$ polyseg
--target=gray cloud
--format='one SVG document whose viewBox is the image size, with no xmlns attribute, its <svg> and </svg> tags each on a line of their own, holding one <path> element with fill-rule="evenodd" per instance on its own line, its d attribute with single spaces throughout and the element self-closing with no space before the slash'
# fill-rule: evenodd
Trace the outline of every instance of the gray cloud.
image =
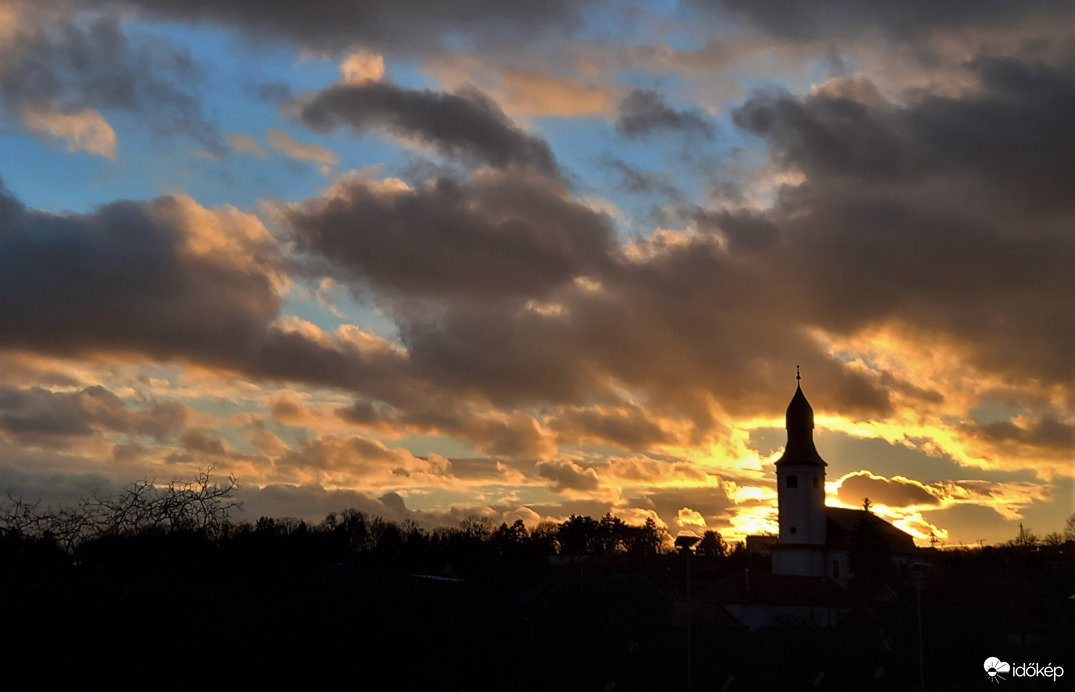
<svg viewBox="0 0 1075 692">
<path fill-rule="evenodd" d="M 1006 28 L 1029 15 L 1038 14 L 1053 15 L 1063 22 L 1069 9 L 1063 2 L 1055 0 L 1039 0 L 1035 2 L 1011 3 L 1004 0 L 985 0 L 973 3 L 920 1 L 899 3 L 871 0 L 860 2 L 844 0 L 825 0 L 821 2 L 802 3 L 791 0 L 759 3 L 748 0 L 692 0 L 692 4 L 701 8 L 727 12 L 746 19 L 765 31 L 779 37 L 800 40 L 808 40 L 820 37 L 851 36 L 865 32 L 878 32 L 899 40 L 923 41 L 935 31 L 993 27 Z"/>
<path fill-rule="evenodd" d="M 0 91 L 6 103 L 6 117 L 17 117 L 21 108 L 51 113 L 74 114 L 87 108 L 107 112 L 121 111 L 137 116 L 140 124 L 159 136 L 187 134 L 213 155 L 224 156 L 228 150 L 217 127 L 206 119 L 200 99 L 194 92 L 202 77 L 202 69 L 186 48 L 175 46 L 169 40 L 143 35 L 130 37 L 122 31 L 118 18 L 100 17 L 86 28 L 71 22 L 58 23 L 46 29 L 38 27 L 22 28 L 5 40 L 4 59 L 0 66 Z"/>
<path fill-rule="evenodd" d="M 445 178 L 413 190 L 386 193 L 359 179 L 341 185 L 338 195 L 289 207 L 284 213 L 302 247 L 330 259 L 356 279 L 384 291 L 415 295 L 483 297 L 492 301 L 503 295 L 539 296 L 606 261 L 613 244 L 611 224 L 607 218 L 570 199 L 561 185 L 538 176 L 518 173 L 482 175 L 464 183 Z"/>
<path fill-rule="evenodd" d="M 1075 216 L 1070 190 L 1075 188 L 1075 133 L 1067 116 L 1075 111 L 1072 63 L 1053 65 L 1007 58 L 973 60 L 968 69 L 980 78 L 980 88 L 959 98 L 923 95 L 904 107 L 820 96 L 804 98 L 768 94 L 754 97 L 733 115 L 740 126 L 768 140 L 779 163 L 806 174 L 807 183 L 785 193 L 768 219 L 780 227 L 782 239 L 776 251 L 788 259 L 783 279 L 802 288 L 801 316 L 841 333 L 869 324 L 893 319 L 956 341 L 970 354 L 970 362 L 983 370 L 1035 377 L 1067 387 L 1070 375 L 1069 339 L 1074 325 L 1066 299 L 1075 289 L 1070 267 L 1075 263 L 1075 240 L 1068 231 Z"/>
<path fill-rule="evenodd" d="M 597 489 L 599 482 L 596 472 L 592 469 L 585 468 L 569 460 L 550 460 L 538 462 L 535 467 L 538 475 L 550 481 L 552 490 L 559 493 L 567 491 L 578 491 L 585 492 Z"/>
<path fill-rule="evenodd" d="M 766 140 L 779 167 L 803 174 L 803 184 L 782 188 L 772 208 L 699 210 L 699 231 L 616 241 L 609 219 L 572 199 L 560 182 L 517 167 L 483 171 L 464 181 L 445 178 L 404 191 L 354 179 L 339 181 L 330 194 L 284 208 L 283 217 L 306 256 L 368 296 L 396 325 L 405 351 L 367 351 L 342 342 L 331 345 L 277 325 L 281 302 L 269 277 L 279 266 L 272 247 L 255 243 L 222 259 L 182 249 L 192 230 L 174 221 L 175 199 L 108 205 L 89 215 L 52 216 L 23 209 L 13 199 L 0 200 L 0 345 L 59 353 L 111 350 L 202 362 L 258 376 L 337 386 L 359 393 L 360 403 L 342 415 L 358 425 L 406 426 L 456 435 L 491 453 L 525 457 L 546 445 L 534 409 L 551 424 L 558 407 L 622 406 L 621 391 L 637 393 L 650 413 L 692 423 L 691 442 L 724 429 L 714 413 L 713 398 L 730 415 L 778 414 L 785 408 L 792 366 L 801 362 L 811 398 L 826 412 L 864 419 L 890 414 L 893 394 L 937 402 L 934 394 L 846 365 L 815 340 L 814 329 L 845 336 L 896 323 L 912 336 L 957 347 L 970 373 L 986 372 L 1070 390 L 1071 276 L 1075 247 L 1071 234 L 1074 136 L 1062 115 L 1073 110 L 1070 66 L 1009 58 L 972 60 L 967 67 L 980 83 L 960 96 L 910 95 L 902 105 L 848 95 L 757 94 L 734 114 L 739 127 Z M 616 440 L 630 447 L 661 438 L 648 428 L 635 440 L 616 417 L 574 415 L 559 422 L 574 436 Z"/>
<path fill-rule="evenodd" d="M 1048 449 L 1069 456 L 1075 441 L 1075 427 L 1050 415 L 1032 421 L 1026 426 L 1020 427 L 1009 421 L 998 421 L 982 425 L 972 423 L 964 424 L 963 429 L 975 437 L 997 445 L 1018 444 Z"/>
<path fill-rule="evenodd" d="M 598 408 L 566 407 L 549 420 L 549 427 L 558 434 L 560 443 L 596 442 L 607 442 L 628 450 L 649 448 L 650 446 L 675 442 L 675 436 L 662 429 L 649 415 L 645 408 L 636 403 L 608 410 Z"/>
<path fill-rule="evenodd" d="M 186 407 L 176 402 L 153 403 L 143 408 L 131 409 L 117 395 L 101 386 L 91 386 L 75 392 L 56 392 L 38 387 L 23 389 L 0 386 L 0 430 L 23 439 L 30 438 L 40 441 L 51 437 L 86 436 L 102 431 L 151 436 L 159 441 L 174 438 L 183 428 L 188 415 Z"/>
<path fill-rule="evenodd" d="M 361 133 L 371 130 L 383 130 L 430 145 L 446 156 L 459 157 L 500 167 L 511 165 L 531 166 L 551 176 L 557 176 L 558 168 L 551 150 L 543 139 L 525 133 L 512 122 L 494 102 L 475 89 L 465 90 L 454 94 L 407 88 L 384 82 L 368 82 L 360 84 L 336 84 L 301 101 L 300 121 L 317 132 L 331 132 L 344 127 Z"/>
<path fill-rule="evenodd" d="M 231 27 L 249 36 L 289 39 L 309 47 L 332 50 L 344 49 L 357 43 L 399 50 L 429 51 L 444 47 L 445 36 L 449 35 L 458 40 L 519 46 L 519 42 L 533 41 L 553 31 L 559 35 L 581 27 L 584 7 L 598 3 L 593 0 L 582 2 L 560 0 L 538 3 L 504 3 L 497 0 L 467 0 L 445 3 L 434 0 L 372 0 L 356 3 L 345 0 L 312 0 L 299 6 L 289 2 L 258 2 L 254 0 L 238 0 L 222 3 L 211 0 L 79 0 L 81 5 L 88 8 L 112 7 L 134 8 L 147 17 L 192 22 L 213 22 Z"/>
<path fill-rule="evenodd" d="M 69 356 L 95 351 L 136 352 L 162 360 L 190 360 L 257 376 L 352 387 L 371 383 L 394 369 L 391 354 L 367 355 L 354 346 L 325 344 L 300 333 L 276 326 L 281 300 L 273 284 L 278 267 L 277 249 L 267 234 L 246 234 L 254 220 L 224 213 L 221 217 L 186 198 L 162 197 L 150 202 L 114 202 L 88 214 L 48 214 L 25 208 L 0 187 L 5 212 L 0 227 L 0 348 L 19 349 Z M 367 358 L 379 361 L 372 368 Z"/>
<path fill-rule="evenodd" d="M 937 505 L 940 501 L 919 484 L 898 479 L 889 479 L 871 476 L 866 471 L 844 477 L 837 494 L 841 501 L 853 505 L 861 505 L 864 498 L 868 497 L 873 501 L 895 508 L 916 505 Z"/>
<path fill-rule="evenodd" d="M 616 124 L 617 130 L 623 135 L 636 138 L 650 135 L 660 131 L 676 131 L 711 138 L 714 133 L 713 124 L 698 112 L 686 110 L 676 110 L 667 105 L 661 95 L 657 91 L 636 89 L 629 94 L 620 105 L 620 112 Z"/>
</svg>

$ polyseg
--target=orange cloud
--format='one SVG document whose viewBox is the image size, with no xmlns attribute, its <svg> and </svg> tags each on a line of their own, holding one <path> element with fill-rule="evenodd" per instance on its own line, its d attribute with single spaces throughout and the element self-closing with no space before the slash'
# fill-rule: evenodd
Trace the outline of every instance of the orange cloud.
<svg viewBox="0 0 1075 692">
<path fill-rule="evenodd" d="M 320 145 L 300 143 L 284 130 L 276 129 L 269 129 L 268 136 L 271 146 L 291 158 L 309 160 L 326 165 L 337 165 L 341 160 L 339 155 Z"/>
<path fill-rule="evenodd" d="M 26 127 L 33 131 L 43 133 L 65 142 L 67 151 L 74 152 L 80 151 L 110 159 L 116 159 L 117 142 L 115 131 L 103 116 L 95 110 L 87 108 L 72 113 L 64 113 L 53 107 L 23 105 L 21 114 Z"/>
</svg>

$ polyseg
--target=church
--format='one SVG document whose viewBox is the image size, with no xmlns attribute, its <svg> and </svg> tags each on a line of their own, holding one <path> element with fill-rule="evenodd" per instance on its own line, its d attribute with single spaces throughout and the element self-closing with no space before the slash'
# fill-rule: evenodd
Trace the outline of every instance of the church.
<svg viewBox="0 0 1075 692">
<path fill-rule="evenodd" d="M 778 487 L 779 533 L 775 540 L 768 536 L 749 536 L 746 545 L 768 546 L 772 559 L 771 573 L 743 570 L 717 582 L 700 594 L 699 602 L 713 613 L 730 615 L 739 625 L 753 631 L 767 625 L 808 624 L 824 627 L 834 627 L 845 621 L 862 603 L 847 589 L 852 578 L 850 552 L 861 549 L 867 534 L 876 559 L 891 561 L 891 576 L 898 581 L 906 579 L 912 564 L 921 559 L 910 535 L 863 509 L 828 507 L 825 503 L 825 470 L 827 465 L 818 452 L 813 442 L 814 412 L 798 385 L 786 413 L 787 441 L 783 455 L 775 463 Z M 868 598 L 885 597 L 882 592 Z"/>
<path fill-rule="evenodd" d="M 827 507 L 825 503 L 825 469 L 827 465 L 818 452 L 813 442 L 814 412 L 799 383 L 786 412 L 787 441 L 783 455 L 775 462 L 778 490 L 779 531 L 776 543 L 771 546 L 772 574 L 824 577 L 846 588 L 850 577 L 848 554 L 857 532 L 866 528 L 879 538 L 893 564 L 903 573 L 917 558 L 917 550 L 911 536 L 873 514 L 859 509 Z"/>
</svg>

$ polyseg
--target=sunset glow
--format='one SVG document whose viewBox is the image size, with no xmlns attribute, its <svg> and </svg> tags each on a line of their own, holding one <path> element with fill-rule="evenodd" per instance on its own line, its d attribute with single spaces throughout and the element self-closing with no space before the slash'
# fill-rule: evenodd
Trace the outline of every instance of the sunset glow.
<svg viewBox="0 0 1075 692">
<path fill-rule="evenodd" d="M 238 478 L 243 521 L 266 515 L 316 519 L 348 507 L 433 529 L 475 515 L 528 524 L 609 513 L 635 525 L 652 518 L 671 532 L 717 530 L 729 541 L 776 530 L 775 470 L 797 369 L 814 411 L 829 505 L 873 509 L 924 545 L 997 543 L 1013 539 L 1022 524 L 1040 534 L 1059 532 L 1075 508 L 1073 379 L 1075 331 L 1075 56 L 1069 8 L 1046 3 L 958 4 L 935 13 L 897 4 L 840 15 L 815 2 L 778 13 L 779 3 L 469 3 L 456 14 L 432 3 L 291 3 L 7 0 L 0 12 L 0 186 L 0 491 L 58 505 L 140 479 L 192 478 L 201 468 Z"/>
</svg>

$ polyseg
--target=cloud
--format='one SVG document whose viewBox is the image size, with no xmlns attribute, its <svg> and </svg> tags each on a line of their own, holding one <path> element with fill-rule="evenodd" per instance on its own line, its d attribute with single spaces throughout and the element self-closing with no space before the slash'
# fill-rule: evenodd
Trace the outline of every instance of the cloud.
<svg viewBox="0 0 1075 692">
<path fill-rule="evenodd" d="M 462 183 L 445 177 L 415 189 L 386 189 L 358 178 L 342 180 L 326 197 L 288 206 L 283 213 L 300 247 L 327 259 L 356 284 L 369 284 L 385 292 L 432 296 L 487 297 L 510 295 L 541 295 L 604 262 L 613 241 L 610 221 L 569 197 L 562 185 L 531 174 L 487 172 Z"/>
<path fill-rule="evenodd" d="M 384 58 L 381 54 L 363 50 L 350 53 L 341 63 L 339 68 L 342 80 L 346 84 L 360 84 L 370 81 L 380 81 L 384 74 L 385 68 Z"/>
<path fill-rule="evenodd" d="M 701 513 L 694 510 L 688 507 L 684 507 L 679 509 L 677 513 L 676 522 L 681 528 L 689 526 L 699 527 L 704 529 L 707 526 L 705 520 Z"/>
<path fill-rule="evenodd" d="M 869 497 L 872 502 L 883 504 L 891 508 L 939 504 L 938 498 L 921 484 L 901 477 L 890 479 L 874 475 L 866 470 L 846 475 L 837 481 L 837 495 L 840 500 L 848 505 L 861 506 L 864 497 Z"/>
<path fill-rule="evenodd" d="M 527 458 L 553 456 L 557 449 L 549 431 L 545 430 L 532 415 L 520 411 L 506 412 L 491 410 L 456 400 L 463 397 L 439 396 L 432 402 L 410 400 L 406 397 L 388 395 L 401 409 L 382 403 L 376 404 L 367 400 L 357 401 L 352 406 L 338 409 L 337 413 L 343 420 L 379 433 L 400 436 L 406 433 L 431 434 L 443 435 L 469 443 L 478 451 L 502 458 Z"/>
<path fill-rule="evenodd" d="M 300 99 L 296 104 L 299 121 L 316 132 L 331 133 L 344 127 L 358 133 L 380 130 L 433 147 L 442 155 L 467 159 L 496 166 L 530 166 L 550 176 L 558 175 L 558 167 L 549 145 L 539 137 L 527 134 L 515 125 L 493 101 L 475 89 L 466 89 L 454 94 L 407 88 L 386 82 L 367 81 L 360 84 L 338 84 Z"/>
<path fill-rule="evenodd" d="M 848 473 L 833 483 L 838 500 L 848 505 L 860 507 L 865 497 L 878 504 L 881 512 L 888 518 L 922 525 L 936 529 L 942 528 L 923 520 L 923 512 L 937 512 L 956 506 L 975 505 L 990 508 L 1005 519 L 1014 520 L 1022 518 L 1024 509 L 1032 505 L 1051 500 L 1052 496 L 1048 486 L 1020 481 L 991 481 L 972 479 L 937 481 L 926 483 L 900 476 L 886 478 L 867 471 Z M 929 529 L 917 532 L 920 538 L 928 535 Z M 936 521 L 943 523 L 943 514 L 938 513 Z"/>
<path fill-rule="evenodd" d="M 1002 445 L 1009 443 L 1051 448 L 1061 451 L 1070 451 L 1072 443 L 1075 438 L 1075 427 L 1050 416 L 1034 420 L 1006 421 L 999 421 L 983 425 L 966 425 L 966 429 L 973 435 L 984 439 L 989 442 Z"/>
<path fill-rule="evenodd" d="M 116 156 L 116 135 L 114 130 L 100 113 L 91 109 L 85 109 L 72 113 L 62 113 L 35 106 L 26 105 L 22 110 L 22 118 L 25 125 L 30 131 L 41 132 L 65 141 L 68 152 L 82 151 L 114 160 Z"/>
<path fill-rule="evenodd" d="M 1075 260 L 1075 240 L 1060 229 L 1074 217 L 1069 191 L 1075 182 L 1075 134 L 1062 114 L 1075 108 L 1075 96 L 1067 86 L 1074 75 L 1070 64 L 1048 65 L 1033 60 L 978 58 L 967 64 L 979 81 L 977 88 L 958 98 L 922 95 L 903 106 L 864 103 L 845 97 L 758 94 L 733 114 L 741 128 L 767 139 L 779 164 L 802 171 L 805 182 L 782 192 L 778 206 L 763 218 L 781 228 L 780 254 L 795 258 L 784 278 L 803 287 L 803 317 L 837 333 L 847 333 L 890 320 L 955 344 L 966 356 L 967 365 L 1021 379 L 1029 377 L 1066 387 L 1070 379 L 1067 336 L 1072 328 L 1072 314 L 1058 297 L 1075 291 L 1071 274 L 1061 268 Z"/>
<path fill-rule="evenodd" d="M 778 37 L 799 40 L 843 38 L 878 33 L 903 41 L 923 42 L 939 31 L 965 31 L 974 29 L 1007 28 L 1034 15 L 1052 16 L 1061 21 L 1063 16 L 1063 3 L 1046 1 L 1015 5 L 999 0 L 974 3 L 889 3 L 880 0 L 852 3 L 833 0 L 803 4 L 790 0 L 757 4 L 748 0 L 692 0 L 692 4 L 706 10 L 716 10 L 747 19 L 766 32 Z"/>
<path fill-rule="evenodd" d="M 340 156 L 320 145 L 302 143 L 297 141 L 284 130 L 276 129 L 268 129 L 269 144 L 275 149 L 292 158 L 308 160 L 327 165 L 337 165 L 340 161 Z"/>
<path fill-rule="evenodd" d="M 593 469 L 584 468 L 570 460 L 550 460 L 539 462 L 536 467 L 537 473 L 551 482 L 551 488 L 554 492 L 571 494 L 596 490 L 599 484 L 598 476 Z"/>
<path fill-rule="evenodd" d="M 173 45 L 169 40 L 140 34 L 127 36 L 115 17 L 99 17 L 85 28 L 70 21 L 56 20 L 46 27 L 31 21 L 19 25 L 5 43 L 5 59 L 0 65 L 0 94 L 12 109 L 5 114 L 19 113 L 26 128 L 66 140 L 70 151 L 80 150 L 114 159 L 116 134 L 103 113 L 120 112 L 138 116 L 135 122 L 159 136 L 187 135 L 212 155 L 222 156 L 228 151 L 216 126 L 206 119 L 200 99 L 192 92 L 202 79 L 200 67 L 187 50 Z"/>
<path fill-rule="evenodd" d="M 647 136 L 659 131 L 671 131 L 711 138 L 714 132 L 713 124 L 696 112 L 688 111 L 677 111 L 666 104 L 660 93 L 650 90 L 634 90 L 621 102 L 616 127 L 619 133 L 632 138 Z"/>
<path fill-rule="evenodd" d="M 493 93 L 508 112 L 522 115 L 571 117 L 604 116 L 612 109 L 613 100 L 610 94 L 604 89 L 579 80 L 533 70 L 521 69 L 508 69 L 501 72 Z"/>
<path fill-rule="evenodd" d="M 355 388 L 367 374 L 376 379 L 398 369 L 399 356 L 383 349 L 368 352 L 343 329 L 340 339 L 280 318 L 281 293 L 288 283 L 280 268 L 279 248 L 258 219 L 233 208 L 206 209 L 187 197 L 162 197 L 150 202 L 114 202 L 87 214 L 49 214 L 28 209 L 0 189 L 0 339 L 0 348 L 66 356 L 99 352 L 129 358 L 134 354 L 164 361 L 177 359 L 273 379 L 309 381 Z M 367 355 L 380 363 L 368 370 Z"/>
<path fill-rule="evenodd" d="M 228 141 L 231 147 L 235 152 L 246 153 L 250 154 L 260 159 L 265 159 L 267 156 L 253 136 L 244 134 L 229 134 Z"/>
<path fill-rule="evenodd" d="M 549 420 L 549 427 L 556 432 L 560 443 L 607 442 L 625 449 L 650 449 L 657 446 L 678 441 L 677 436 L 674 432 L 665 428 L 660 420 L 655 420 L 643 406 L 633 403 L 615 407 L 565 407 Z"/>
<path fill-rule="evenodd" d="M 424 52 L 443 48 L 448 34 L 465 43 L 494 42 L 509 45 L 535 41 L 550 33 L 559 34 L 581 27 L 585 6 L 602 4 L 591 0 L 580 2 L 557 0 L 531 5 L 506 4 L 495 0 L 473 0 L 445 5 L 435 0 L 414 0 L 404 3 L 387 0 L 374 0 L 357 5 L 346 0 L 316 0 L 301 7 L 285 3 L 268 5 L 250 0 L 238 0 L 224 4 L 206 0 L 127 0 L 117 3 L 112 0 L 81 0 L 78 4 L 91 10 L 110 5 L 128 6 L 142 17 L 193 22 L 215 22 L 254 37 L 284 38 L 313 49 L 340 50 L 355 44 L 378 46 L 388 49 Z"/>
<path fill-rule="evenodd" d="M 117 395 L 99 384 L 71 392 L 54 391 L 38 387 L 22 389 L 0 385 L 0 432 L 28 444 L 43 444 L 54 447 L 57 438 L 114 433 L 151 437 L 158 441 L 174 439 L 183 429 L 188 417 L 188 408 L 177 402 L 152 403 L 144 407 L 132 409 Z"/>
</svg>

